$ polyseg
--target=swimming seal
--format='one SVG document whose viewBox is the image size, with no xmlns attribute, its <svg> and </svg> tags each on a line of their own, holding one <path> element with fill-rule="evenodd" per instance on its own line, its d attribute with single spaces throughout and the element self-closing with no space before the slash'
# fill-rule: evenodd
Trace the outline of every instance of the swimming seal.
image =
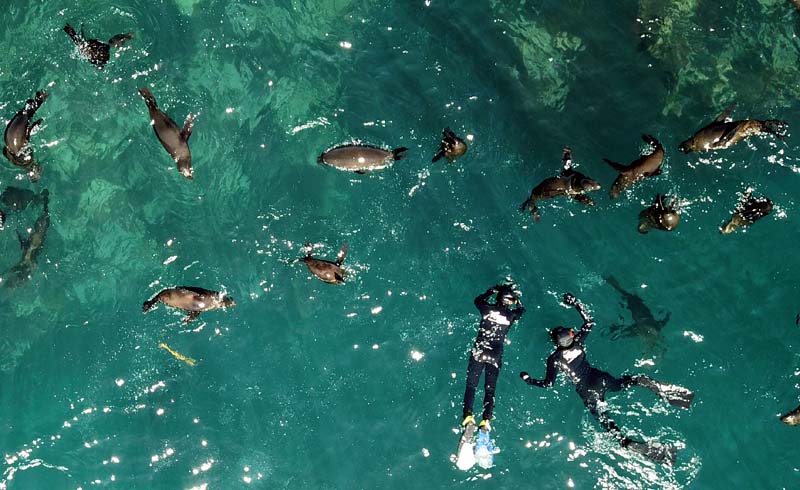
<svg viewBox="0 0 800 490">
<path fill-rule="evenodd" d="M 603 160 L 619 173 L 610 190 L 610 197 L 613 199 L 618 198 L 621 192 L 635 183 L 647 177 L 660 175 L 664 157 L 664 148 L 658 140 L 650 135 L 644 134 L 641 138 L 653 148 L 653 151 L 649 154 L 642 156 L 626 166 L 604 158 Z"/>
<path fill-rule="evenodd" d="M 713 121 L 699 130 L 691 137 L 681 143 L 679 149 L 685 153 L 725 149 L 753 135 L 766 134 L 772 134 L 780 138 L 785 137 L 788 125 L 785 121 L 777 120 L 745 120 L 733 121 L 728 118 L 731 111 L 735 108 L 735 104 L 731 104 Z"/>
<path fill-rule="evenodd" d="M 176 123 L 166 114 L 158 108 L 155 98 L 147 87 L 141 87 L 138 92 L 144 99 L 148 109 L 155 134 L 160 142 L 176 163 L 181 174 L 188 179 L 193 179 L 192 159 L 188 141 L 192 133 L 194 122 L 193 114 L 189 113 L 184 124 L 183 129 L 179 129 Z"/>
<path fill-rule="evenodd" d="M 38 130 L 43 120 L 39 119 L 32 123 L 30 122 L 39 108 L 46 100 L 49 93 L 42 91 L 37 91 L 34 98 L 27 100 L 24 107 L 11 119 L 6 128 L 4 136 L 5 146 L 2 153 L 11 163 L 24 169 L 32 183 L 40 179 L 42 171 L 42 166 L 33 159 L 33 151 L 29 143 L 30 138 L 34 131 Z"/>
<path fill-rule="evenodd" d="M 783 422 L 789 425 L 794 426 L 800 424 L 800 405 L 796 408 L 788 413 L 781 416 L 780 419 Z"/>
<path fill-rule="evenodd" d="M 600 184 L 581 173 L 574 170 L 572 162 L 571 148 L 567 147 L 563 151 L 562 161 L 564 165 L 559 176 L 546 178 L 532 189 L 530 196 L 519 208 L 520 212 L 529 210 L 535 222 L 539 222 L 540 214 L 536 203 L 541 200 L 564 196 L 569 197 L 585 205 L 594 205 L 593 200 L 585 193 L 601 189 Z"/>
<path fill-rule="evenodd" d="M 675 206 L 675 200 L 673 199 L 666 205 L 667 196 L 656 194 L 653 204 L 640 212 L 638 229 L 639 233 L 646 234 L 652 228 L 665 231 L 672 231 L 677 227 L 680 221 L 680 215 Z"/>
<path fill-rule="evenodd" d="M 753 198 L 751 195 L 752 191 L 748 190 L 737 205 L 729 221 L 720 228 L 720 233 L 725 234 L 730 234 L 740 227 L 746 227 L 751 225 L 760 219 L 770 214 L 773 208 L 773 204 L 771 200 L 765 197 L 759 198 Z"/>
<path fill-rule="evenodd" d="M 389 150 L 375 146 L 358 143 L 350 143 L 331 148 L 320 155 L 317 160 L 319 164 L 331 166 L 341 170 L 363 174 L 368 171 L 384 169 L 388 167 L 394 162 L 404 158 L 403 152 L 408 150 L 404 147 Z"/>
<path fill-rule="evenodd" d="M 161 291 L 152 298 L 143 303 L 142 311 L 145 313 L 155 308 L 158 303 L 163 303 L 171 307 L 186 311 L 188 314 L 183 318 L 182 323 L 187 324 L 193 321 L 199 317 L 200 313 L 217 309 L 223 309 L 230 308 L 236 305 L 235 301 L 223 292 L 213 291 L 197 287 L 180 286 L 178 287 L 165 289 Z"/>
<path fill-rule="evenodd" d="M 77 47 L 81 54 L 99 69 L 103 68 L 110 58 L 110 47 L 118 48 L 122 47 L 124 43 L 133 38 L 133 33 L 118 34 L 112 37 L 107 43 L 94 39 L 85 39 L 83 28 L 81 24 L 81 32 L 79 36 L 70 24 L 66 24 L 63 29 L 69 36 Z"/>
<path fill-rule="evenodd" d="M 18 237 L 22 250 L 22 257 L 18 263 L 4 272 L 0 278 L 0 283 L 7 288 L 14 288 L 20 286 L 30 279 L 37 266 L 37 261 L 45 242 L 46 234 L 50 224 L 50 217 L 48 207 L 48 200 L 46 196 L 43 203 L 42 214 L 38 217 L 28 238 L 24 238 L 18 233 Z"/>
<path fill-rule="evenodd" d="M 22 211 L 32 204 L 39 204 L 47 201 L 49 194 L 47 189 L 42 190 L 38 195 L 30 190 L 12 186 L 8 186 L 0 195 L 0 202 L 7 207 L 16 212 Z"/>
<path fill-rule="evenodd" d="M 333 262 L 312 257 L 311 255 L 312 249 L 311 245 L 307 243 L 305 246 L 307 249 L 306 256 L 294 260 L 304 262 L 310 271 L 318 278 L 324 282 L 334 284 L 343 284 L 345 280 L 346 272 L 341 266 L 346 256 L 348 249 L 347 243 L 344 243 L 337 257 L 336 261 Z"/>
<path fill-rule="evenodd" d="M 435 162 L 444 157 L 451 163 L 456 159 L 464 154 L 467 150 L 467 144 L 460 138 L 448 127 L 443 130 L 442 139 L 439 148 L 435 156 L 433 157 L 432 162 Z"/>
</svg>

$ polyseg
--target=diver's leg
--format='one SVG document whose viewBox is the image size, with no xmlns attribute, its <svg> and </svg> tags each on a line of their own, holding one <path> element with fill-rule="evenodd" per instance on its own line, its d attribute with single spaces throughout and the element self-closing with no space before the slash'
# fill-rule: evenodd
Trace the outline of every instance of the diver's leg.
<svg viewBox="0 0 800 490">
<path fill-rule="evenodd" d="M 473 408 L 476 389 L 482 371 L 484 367 L 483 363 L 476 361 L 472 355 L 470 355 L 467 373 L 467 380 L 463 403 L 463 416 L 465 417 L 472 415 Z"/>
<path fill-rule="evenodd" d="M 482 420 L 488 421 L 491 420 L 493 412 L 495 397 L 495 389 L 500 369 L 492 364 L 485 364 L 485 386 L 484 407 L 482 416 Z"/>
</svg>

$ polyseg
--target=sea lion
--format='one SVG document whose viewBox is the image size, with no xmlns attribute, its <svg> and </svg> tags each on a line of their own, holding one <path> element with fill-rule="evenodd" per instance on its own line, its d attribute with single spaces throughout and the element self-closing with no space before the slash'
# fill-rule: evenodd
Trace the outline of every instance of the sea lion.
<svg viewBox="0 0 800 490">
<path fill-rule="evenodd" d="M 639 233 L 646 234 L 652 228 L 667 231 L 672 231 L 677 227 L 680 221 L 680 215 L 675 206 L 675 201 L 673 198 L 667 206 L 666 202 L 667 196 L 656 194 L 653 204 L 640 212 L 638 229 Z"/>
<path fill-rule="evenodd" d="M 39 108 L 46 100 L 49 93 L 42 91 L 37 91 L 34 98 L 27 100 L 24 107 L 11 119 L 6 128 L 4 136 L 5 146 L 2 153 L 11 163 L 24 169 L 31 182 L 37 182 L 41 176 L 42 166 L 33 159 L 33 151 L 29 143 L 30 137 L 40 126 L 43 120 L 39 119 L 32 123 L 30 122 Z"/>
<path fill-rule="evenodd" d="M 519 207 L 520 213 L 529 210 L 535 222 L 539 222 L 540 216 L 539 210 L 536 205 L 537 201 L 563 196 L 567 196 L 585 205 L 594 205 L 593 200 L 585 193 L 601 189 L 600 184 L 581 173 L 574 170 L 570 148 L 566 147 L 563 151 L 562 161 L 564 165 L 559 176 L 546 178 L 532 189 L 530 197 Z"/>
<path fill-rule="evenodd" d="M 22 211 L 32 204 L 36 204 L 43 203 L 47 200 L 49 193 L 46 188 L 39 194 L 34 193 L 33 191 L 12 186 L 8 186 L 0 196 L 0 202 L 13 211 L 18 212 Z"/>
<path fill-rule="evenodd" d="M 196 287 L 179 286 L 181 287 L 168 288 L 161 291 L 152 298 L 143 303 L 142 312 L 146 313 L 156 307 L 157 303 L 161 302 L 171 307 L 186 311 L 188 314 L 183 318 L 182 323 L 187 324 L 198 318 L 201 312 L 209 311 L 217 309 L 225 309 L 233 307 L 236 305 L 235 301 L 224 292 L 213 291 Z"/>
<path fill-rule="evenodd" d="M 785 121 L 777 120 L 745 120 L 733 121 L 728 118 L 731 111 L 735 108 L 735 104 L 731 104 L 713 121 L 699 130 L 691 137 L 681 143 L 679 149 L 685 153 L 725 149 L 753 135 L 766 134 L 772 134 L 780 138 L 785 137 L 788 125 Z"/>
<path fill-rule="evenodd" d="M 725 234 L 730 234 L 738 228 L 750 226 L 755 222 L 771 213 L 773 208 L 773 204 L 771 200 L 765 197 L 759 198 L 755 198 L 751 197 L 752 190 L 748 190 L 737 205 L 729 221 L 720 228 L 720 233 Z"/>
<path fill-rule="evenodd" d="M 449 127 L 447 127 L 443 130 L 441 143 L 435 156 L 433 157 L 432 162 L 435 162 L 444 157 L 451 163 L 456 159 L 464 154 L 467 150 L 467 146 L 464 141 L 453 133 Z"/>
<path fill-rule="evenodd" d="M 126 33 L 113 36 L 107 43 L 94 39 L 85 39 L 82 24 L 80 36 L 70 24 L 66 24 L 63 29 L 70 37 L 77 47 L 81 54 L 99 69 L 103 68 L 110 58 L 110 47 L 118 48 L 122 47 L 124 43 L 133 38 L 133 33 Z"/>
<path fill-rule="evenodd" d="M 193 179 L 192 160 L 188 142 L 193 130 L 194 118 L 193 114 L 189 113 L 184 124 L 183 129 L 179 129 L 176 123 L 166 114 L 158 108 L 155 98 L 147 87 L 141 87 L 139 92 L 146 102 L 155 134 L 162 145 L 175 161 L 181 174 L 188 179 Z"/>
<path fill-rule="evenodd" d="M 658 140 L 651 135 L 643 134 L 642 139 L 654 148 L 650 154 L 643 155 L 628 165 L 620 164 L 604 158 L 603 160 L 619 173 L 610 190 L 610 197 L 613 199 L 618 198 L 621 192 L 635 183 L 647 177 L 660 175 L 664 157 L 664 148 Z"/>
<path fill-rule="evenodd" d="M 48 208 L 48 198 L 45 197 L 43 205 L 42 214 L 37 218 L 33 229 L 28 238 L 23 238 L 18 232 L 18 237 L 22 250 L 22 257 L 18 263 L 4 272 L 0 278 L 0 283 L 7 288 L 14 288 L 20 286 L 30 279 L 33 272 L 37 266 L 37 260 L 43 248 L 45 242 L 46 234 L 50 224 L 50 218 Z"/>
<path fill-rule="evenodd" d="M 781 416 L 780 419 L 783 422 L 789 425 L 794 426 L 800 424 L 800 406 L 799 406 L 787 414 Z"/>
<path fill-rule="evenodd" d="M 318 157 L 318 164 L 331 166 L 346 171 L 350 171 L 361 174 L 367 173 L 367 171 L 383 169 L 388 167 L 394 162 L 403 158 L 402 153 L 408 150 L 404 147 L 388 150 L 380 147 L 362 144 L 357 142 L 337 146 L 327 150 Z"/>
<path fill-rule="evenodd" d="M 343 284 L 345 280 L 346 272 L 341 266 L 346 256 L 348 249 L 347 243 L 344 243 L 334 262 L 311 257 L 312 247 L 308 242 L 305 246 L 307 249 L 306 256 L 294 260 L 301 261 L 305 263 L 310 271 L 318 278 L 324 282 L 334 284 Z"/>
</svg>

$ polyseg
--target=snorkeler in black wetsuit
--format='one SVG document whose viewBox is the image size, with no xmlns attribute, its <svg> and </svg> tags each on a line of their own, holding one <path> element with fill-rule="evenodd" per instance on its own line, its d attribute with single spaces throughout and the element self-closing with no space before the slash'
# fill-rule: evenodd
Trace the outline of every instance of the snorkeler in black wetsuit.
<svg viewBox="0 0 800 490">
<path fill-rule="evenodd" d="M 553 385 L 559 370 L 567 374 L 588 409 L 601 425 L 618 440 L 621 446 L 637 452 L 656 462 L 673 464 L 677 455 L 677 449 L 671 446 L 655 445 L 633 440 L 623 435 L 619 427 L 602 411 L 600 403 L 605 401 L 605 394 L 610 391 L 614 392 L 634 386 L 644 387 L 654 392 L 670 404 L 681 408 L 688 409 L 692 401 L 694 394 L 682 387 L 660 383 L 644 375 L 615 377 L 604 371 L 592 367 L 586 358 L 584 342 L 595 323 L 584 307 L 572 294 L 565 294 L 563 300 L 564 304 L 575 307 L 584 322 L 578 333 L 564 327 L 557 327 L 551 330 L 550 335 L 557 347 L 555 352 L 548 357 L 546 373 L 544 380 L 533 379 L 527 372 L 521 372 L 519 376 L 531 386 L 548 387 Z"/>
<path fill-rule="evenodd" d="M 481 374 L 485 369 L 484 390 L 484 408 L 479 429 L 489 432 L 494 405 L 494 398 L 496 383 L 502 363 L 502 357 L 505 338 L 512 324 L 522 316 L 525 310 L 511 285 L 502 285 L 492 287 L 474 299 L 474 303 L 482 317 L 477 337 L 474 343 L 469 360 L 463 408 L 463 427 L 475 423 L 472 413 L 476 390 Z M 496 293 L 495 304 L 488 303 L 489 298 Z M 513 310 L 509 307 L 513 305 L 518 305 Z"/>
</svg>

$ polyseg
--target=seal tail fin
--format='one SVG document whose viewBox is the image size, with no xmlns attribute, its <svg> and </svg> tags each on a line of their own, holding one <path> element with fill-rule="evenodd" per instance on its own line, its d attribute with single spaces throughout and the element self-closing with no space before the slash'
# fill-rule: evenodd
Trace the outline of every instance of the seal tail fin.
<svg viewBox="0 0 800 490">
<path fill-rule="evenodd" d="M 606 158 L 603 158 L 603 161 L 609 165 L 615 170 L 619 172 L 624 172 L 628 170 L 628 166 L 612 161 Z"/>
<path fill-rule="evenodd" d="M 69 36 L 76 45 L 78 45 L 83 41 L 82 37 L 78 35 L 72 26 L 68 23 L 64 26 L 63 30 L 69 35 Z"/>
<path fill-rule="evenodd" d="M 133 38 L 133 33 L 131 32 L 122 34 L 118 34 L 109 39 L 108 44 L 114 48 L 118 48 L 122 47 L 125 43 Z"/>
<path fill-rule="evenodd" d="M 348 249 L 348 244 L 345 242 L 337 256 L 336 265 L 341 266 L 346 256 Z"/>
<path fill-rule="evenodd" d="M 761 131 L 772 134 L 781 139 L 787 136 L 788 127 L 788 123 L 784 121 L 780 120 L 766 120 L 760 121 Z"/>
<path fill-rule="evenodd" d="M 536 205 L 536 200 L 532 198 L 534 197 L 530 197 L 519 207 L 519 211 L 522 212 L 529 210 L 531 215 L 534 220 L 534 222 L 538 222 L 540 218 L 539 208 Z"/>
<path fill-rule="evenodd" d="M 397 161 L 402 159 L 405 158 L 405 157 L 406 156 L 401 154 L 409 149 L 404 147 L 400 147 L 400 148 L 393 149 L 392 152 L 393 160 Z"/>
<path fill-rule="evenodd" d="M 144 98 L 145 102 L 149 109 L 153 110 L 157 110 L 157 103 L 155 98 L 150 90 L 146 87 L 141 87 L 139 90 L 140 95 Z"/>
<path fill-rule="evenodd" d="M 670 445 L 655 445 L 628 439 L 623 443 L 623 447 L 631 450 L 657 463 L 668 465 L 674 465 L 677 458 L 677 448 Z"/>
</svg>

